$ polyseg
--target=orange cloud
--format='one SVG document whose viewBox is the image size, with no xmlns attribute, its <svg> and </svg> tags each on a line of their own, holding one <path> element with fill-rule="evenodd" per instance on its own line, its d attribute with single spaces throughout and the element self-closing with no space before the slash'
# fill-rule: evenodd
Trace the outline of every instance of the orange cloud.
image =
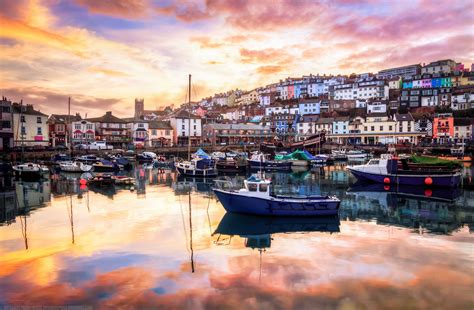
<svg viewBox="0 0 474 310">
<path fill-rule="evenodd" d="M 129 19 L 138 19 L 143 18 L 148 16 L 151 6 L 148 0 L 103 0 L 99 1 L 91 0 L 75 0 L 77 4 L 86 7 L 91 13 L 95 13 L 117 17 Z"/>
<path fill-rule="evenodd" d="M 120 71 L 103 68 L 94 67 L 90 67 L 89 70 L 90 72 L 99 73 L 114 77 L 119 77 L 126 76 L 129 75 L 125 73 Z"/>
</svg>

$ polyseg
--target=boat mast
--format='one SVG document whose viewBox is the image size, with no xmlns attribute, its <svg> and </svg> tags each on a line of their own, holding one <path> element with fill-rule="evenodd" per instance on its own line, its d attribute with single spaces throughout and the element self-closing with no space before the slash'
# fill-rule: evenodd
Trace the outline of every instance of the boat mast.
<svg viewBox="0 0 474 310">
<path fill-rule="evenodd" d="M 72 98 L 68 97 L 68 117 L 67 121 L 66 130 L 67 136 L 66 136 L 68 148 L 70 158 L 71 156 L 72 158 L 71 140 L 72 135 L 71 134 L 72 129 L 70 117 L 70 111 L 71 99 Z"/>
<path fill-rule="evenodd" d="M 188 161 L 190 161 L 191 143 L 191 111 L 190 113 L 191 105 L 191 74 L 189 74 L 188 91 L 188 133 Z"/>
</svg>

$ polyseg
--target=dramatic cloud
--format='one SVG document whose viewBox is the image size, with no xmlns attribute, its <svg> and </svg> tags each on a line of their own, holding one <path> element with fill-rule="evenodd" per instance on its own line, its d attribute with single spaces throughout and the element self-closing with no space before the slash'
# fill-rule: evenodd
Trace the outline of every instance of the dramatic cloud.
<svg viewBox="0 0 474 310">
<path fill-rule="evenodd" d="M 78 0 L 70 2 L 30 0 L 0 1 L 0 83 L 4 89 L 44 89 L 57 94 L 81 94 L 89 98 L 121 98 L 114 108 L 129 114 L 134 97 L 145 97 L 145 105 L 152 107 L 182 103 L 188 73 L 193 74 L 193 80 L 205 85 L 203 93 L 192 94 L 194 99 L 237 88 L 250 89 L 290 76 L 309 74 L 345 74 L 374 71 L 394 66 L 451 58 L 468 66 L 472 63 L 474 46 L 472 13 L 474 6 L 472 1 L 439 2 L 425 0 L 403 1 L 303 1 L 283 0 L 274 2 L 242 0 L 233 1 L 215 0 L 169 0 L 165 1 L 135 0 L 104 1 Z M 44 102 L 42 107 L 49 114 L 55 109 Z"/>
</svg>

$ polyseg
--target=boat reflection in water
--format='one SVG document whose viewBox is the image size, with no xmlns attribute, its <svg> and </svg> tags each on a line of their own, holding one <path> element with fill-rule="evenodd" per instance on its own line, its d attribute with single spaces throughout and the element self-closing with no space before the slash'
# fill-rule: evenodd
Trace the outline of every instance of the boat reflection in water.
<svg viewBox="0 0 474 310">
<path fill-rule="evenodd" d="M 375 220 L 379 224 L 412 228 L 417 233 L 451 234 L 466 225 L 471 227 L 474 216 L 474 210 L 466 205 L 460 189 L 438 188 L 427 188 L 411 186 L 388 186 L 381 184 L 370 184 L 357 182 L 350 187 L 341 206 L 339 215 L 343 218 L 351 220 Z"/>
<path fill-rule="evenodd" d="M 255 244 L 261 243 L 263 238 L 263 243 L 270 247 L 271 234 L 284 233 L 326 232 L 335 233 L 339 232 L 340 221 L 338 216 L 299 217 L 281 217 L 259 216 L 230 213 L 228 211 L 224 216 L 213 234 L 233 236 L 237 235 L 247 239 L 246 245 L 253 248 Z M 219 235 L 218 242 L 221 237 Z"/>
</svg>

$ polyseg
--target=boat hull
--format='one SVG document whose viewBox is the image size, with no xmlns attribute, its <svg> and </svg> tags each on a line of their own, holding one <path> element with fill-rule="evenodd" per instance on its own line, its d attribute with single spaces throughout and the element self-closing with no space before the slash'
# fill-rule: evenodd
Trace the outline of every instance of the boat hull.
<svg viewBox="0 0 474 310">
<path fill-rule="evenodd" d="M 114 172 L 120 170 L 118 166 L 98 166 L 94 165 L 93 168 L 95 172 Z"/>
<path fill-rule="evenodd" d="M 438 187 L 456 187 L 460 185 L 461 181 L 461 173 L 442 175 L 407 175 L 399 174 L 395 175 L 389 174 L 379 174 L 364 172 L 348 168 L 351 172 L 358 180 L 363 181 L 369 181 L 378 183 L 391 184 L 397 184 L 417 186 L 424 186 L 428 185 L 425 182 L 427 178 L 431 178 L 432 182 L 429 186 Z M 387 177 L 390 180 L 387 183 Z"/>
<path fill-rule="evenodd" d="M 216 167 L 218 171 L 218 172 L 229 173 L 241 173 L 246 172 L 247 168 L 247 165 L 240 163 L 230 163 L 224 162 L 226 163 L 217 162 Z"/>
<path fill-rule="evenodd" d="M 249 160 L 248 162 L 251 169 L 262 169 L 267 170 L 286 171 L 290 171 L 291 169 L 292 163 L 290 162 L 286 162 L 268 161 L 264 162 L 252 160 Z"/>
<path fill-rule="evenodd" d="M 319 201 L 309 201 L 301 199 L 301 201 L 290 199 L 284 201 L 273 199 L 267 199 L 256 197 L 250 197 L 237 194 L 218 189 L 214 189 L 214 191 L 226 211 L 236 213 L 265 216 L 310 216 L 333 215 L 339 214 L 338 212 L 340 201 L 323 199 Z"/>
</svg>

